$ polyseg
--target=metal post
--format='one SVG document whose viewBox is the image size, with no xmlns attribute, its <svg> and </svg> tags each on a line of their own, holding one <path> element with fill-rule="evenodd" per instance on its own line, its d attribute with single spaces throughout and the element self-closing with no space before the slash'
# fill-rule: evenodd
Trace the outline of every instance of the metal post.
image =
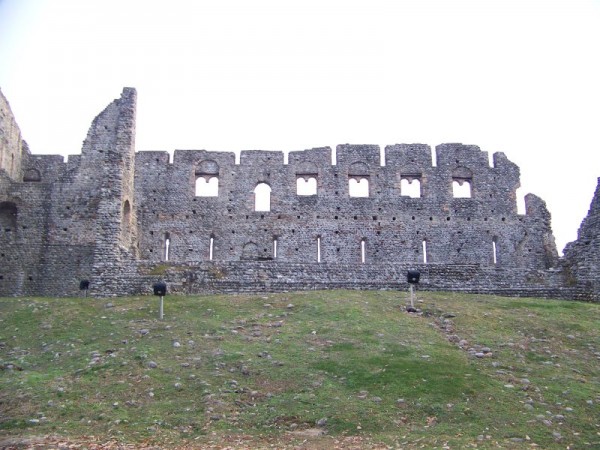
<svg viewBox="0 0 600 450">
<path fill-rule="evenodd" d="M 153 291 L 154 295 L 159 296 L 160 296 L 159 311 L 159 319 L 162 320 L 164 315 L 163 314 L 163 309 L 164 295 L 165 297 L 167 291 L 167 287 L 166 283 L 162 282 L 158 282 L 153 285 Z"/>
<path fill-rule="evenodd" d="M 407 312 L 413 313 L 417 311 L 414 305 L 416 284 L 418 284 L 420 277 L 420 272 L 416 270 L 409 270 L 407 273 L 407 281 L 409 285 L 410 299 L 410 305 L 407 309 Z"/>
</svg>

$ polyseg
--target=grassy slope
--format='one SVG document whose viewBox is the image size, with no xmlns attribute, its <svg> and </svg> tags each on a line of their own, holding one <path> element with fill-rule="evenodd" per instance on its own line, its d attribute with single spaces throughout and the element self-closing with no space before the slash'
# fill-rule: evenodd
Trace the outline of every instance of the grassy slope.
<svg viewBox="0 0 600 450">
<path fill-rule="evenodd" d="M 331 448 L 337 445 L 424 447 L 530 448 L 533 443 L 545 448 L 600 447 L 600 305 L 570 302 L 437 293 L 419 293 L 422 315 L 404 313 L 406 294 L 394 292 L 324 291 L 255 296 L 166 297 L 164 321 L 157 320 L 158 299 L 149 296 L 111 300 L 75 299 L 0 299 L 0 445 L 3 437 L 63 435 L 75 442 L 93 434 L 102 440 L 134 443 L 151 442 L 171 447 L 188 443 L 199 445 L 283 446 L 301 443 L 313 447 Z M 466 348 L 490 347 L 493 357 L 475 358 Z M 462 349 L 448 339 L 469 341 Z"/>
</svg>

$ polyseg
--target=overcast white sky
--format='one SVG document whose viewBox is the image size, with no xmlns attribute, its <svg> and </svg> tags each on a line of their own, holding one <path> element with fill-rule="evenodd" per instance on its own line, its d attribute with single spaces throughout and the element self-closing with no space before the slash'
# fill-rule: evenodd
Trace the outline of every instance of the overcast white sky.
<svg viewBox="0 0 600 450">
<path fill-rule="evenodd" d="M 128 85 L 138 89 L 137 150 L 200 149 L 230 151 L 256 149 L 289 151 L 344 143 L 363 144 L 426 143 L 434 146 L 448 141 L 475 144 L 491 154 L 500 150 L 521 168 L 522 193 L 533 192 L 547 201 L 559 251 L 572 239 L 587 212 L 600 172 L 600 0 L 224 0 L 170 1 L 84 0 L 0 0 L 0 85 L 34 154 L 78 154 L 92 119 Z"/>
</svg>

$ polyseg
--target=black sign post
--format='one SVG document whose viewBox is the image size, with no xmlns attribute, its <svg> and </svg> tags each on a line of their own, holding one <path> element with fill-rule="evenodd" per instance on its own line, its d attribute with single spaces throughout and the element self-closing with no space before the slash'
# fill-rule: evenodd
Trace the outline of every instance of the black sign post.
<svg viewBox="0 0 600 450">
<path fill-rule="evenodd" d="M 420 277 L 420 272 L 417 270 L 408 270 L 407 275 L 407 281 L 409 285 L 410 299 L 410 306 L 407 310 L 410 312 L 415 312 L 417 311 L 414 306 L 415 290 L 415 286 L 419 283 Z"/>
<path fill-rule="evenodd" d="M 160 296 L 159 313 L 159 319 L 162 320 L 163 318 L 163 313 L 164 295 L 165 297 L 167 291 L 167 287 L 166 283 L 162 282 L 158 282 L 153 285 L 153 291 L 154 295 L 159 296 Z"/>
</svg>

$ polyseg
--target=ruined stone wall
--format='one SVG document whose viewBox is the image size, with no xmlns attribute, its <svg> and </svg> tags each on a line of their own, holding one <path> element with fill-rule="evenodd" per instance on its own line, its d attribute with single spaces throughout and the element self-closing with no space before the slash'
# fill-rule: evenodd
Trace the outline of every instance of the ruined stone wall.
<svg viewBox="0 0 600 450">
<path fill-rule="evenodd" d="M 40 176 L 34 180 L 17 182 L 1 175 L 0 190 L 3 201 L 0 205 L 0 221 L 2 228 L 0 235 L 0 262 L 0 295 L 35 295 L 45 291 L 65 295 L 73 292 L 72 285 L 78 282 L 80 277 L 90 271 L 85 269 L 91 265 L 91 249 L 95 244 L 93 235 L 87 232 L 93 229 L 94 202 L 95 190 L 91 189 L 86 192 L 83 184 L 74 185 L 65 178 L 68 165 L 64 163 L 62 157 L 48 156 L 32 156 L 23 160 L 23 165 L 29 169 L 36 167 Z M 14 211 L 12 224 L 6 209 Z"/>
<path fill-rule="evenodd" d="M 489 165 L 487 153 L 474 146 L 446 144 L 436 147 L 436 164 L 432 165 L 432 154 L 428 145 L 389 145 L 385 150 L 385 165 L 381 166 L 379 146 L 341 145 L 337 147 L 337 165 L 331 165 L 331 148 L 321 148 L 289 153 L 289 164 L 284 164 L 283 152 L 247 151 L 241 153 L 240 164 L 236 165 L 233 153 L 198 151 L 176 151 L 171 165 L 165 152 L 139 152 L 136 156 L 136 198 L 141 258 L 153 261 L 166 260 L 165 243 L 169 239 L 169 258 L 170 262 L 205 261 L 273 260 L 308 263 L 327 262 L 347 263 L 366 262 L 477 264 L 488 266 L 546 269 L 557 263 L 557 254 L 553 241 L 548 212 L 543 201 L 534 196 L 526 197 L 527 214 L 517 215 L 516 190 L 519 185 L 519 169 L 501 153 L 495 154 L 493 168 Z M 256 211 L 254 190 L 262 182 L 270 187 L 270 211 Z M 201 181 L 218 178 L 218 196 L 198 197 L 194 188 L 197 178 Z M 298 195 L 297 181 L 311 178 L 316 180 L 317 189 L 314 195 Z M 420 198 L 413 198 L 402 194 L 403 179 L 421 184 Z M 349 187 L 356 180 L 369 183 L 368 197 L 351 197 Z M 454 180 L 471 186 L 471 198 L 454 198 L 452 188 Z"/>
<path fill-rule="evenodd" d="M 453 291 L 457 292 L 572 299 L 577 297 L 577 287 L 565 287 L 562 282 L 562 272 L 554 270 L 527 271 L 512 268 L 484 267 L 477 264 L 414 264 L 378 263 L 366 264 L 330 263 L 314 264 L 271 261 L 247 261 L 188 263 L 173 263 L 166 265 L 157 265 L 146 261 L 140 263 L 140 276 L 137 280 L 136 291 L 151 294 L 151 286 L 159 277 L 167 281 L 170 293 L 181 294 L 202 293 L 281 292 L 300 290 L 341 289 L 367 289 L 408 291 L 406 272 L 410 269 L 420 270 L 421 278 L 418 289 L 433 291 Z"/>
<path fill-rule="evenodd" d="M 70 156 L 66 164 L 62 156 L 43 156 L 24 154 L 20 161 L 22 169 L 17 180 L 0 171 L 0 295 L 74 295 L 78 293 L 79 281 L 83 279 L 95 279 L 98 286 L 106 284 L 103 280 L 114 280 L 115 270 L 121 277 L 132 264 L 123 264 L 131 251 L 122 249 L 125 240 L 131 247 L 136 228 L 134 214 L 129 215 L 132 225 L 127 232 L 121 233 L 124 191 L 132 198 L 133 172 L 133 155 L 132 126 L 135 109 L 135 91 L 126 89 L 122 97 L 114 102 L 95 119 L 83 147 L 82 155 Z"/>
<path fill-rule="evenodd" d="M 26 292 L 27 286 L 39 271 L 39 252 L 42 239 L 36 231 L 36 225 L 44 228 L 44 220 L 32 214 L 32 209 L 22 208 L 27 204 L 31 204 L 35 208 L 43 208 L 46 199 L 44 193 L 31 189 L 30 185 L 15 184 L 23 179 L 21 167 L 23 159 L 29 156 L 26 144 L 22 139 L 20 130 L 4 95 L 0 91 L 0 285 L 10 285 L 13 292 L 20 293 Z M 27 267 L 23 267 L 23 259 L 31 263 Z M 32 227 L 21 224 L 30 222 L 34 223 Z"/>
<path fill-rule="evenodd" d="M 399 144 L 386 146 L 382 162 L 378 145 L 339 145 L 334 152 L 329 147 L 290 152 L 285 164 L 283 151 L 242 151 L 237 165 L 234 153 L 199 150 L 177 150 L 171 163 L 168 152 L 135 152 L 136 90 L 127 88 L 94 119 L 79 155 L 72 156 L 65 162 L 61 156 L 38 156 L 21 151 L 19 171 L 0 170 L 0 295 L 77 295 L 80 280 L 89 279 L 92 296 L 109 296 L 148 292 L 153 282 L 165 279 L 172 291 L 181 293 L 272 291 L 327 288 L 406 289 L 405 270 L 418 267 L 423 273 L 423 288 L 521 295 L 586 298 L 599 289 L 593 278 L 594 265 L 572 256 L 570 265 L 559 265 L 548 211 L 542 199 L 530 194 L 526 198 L 526 214 L 517 214 L 516 200 L 520 169 L 501 153 L 494 153 L 491 166 L 487 154 L 474 145 L 442 144 L 433 151 L 424 144 Z M 261 188 L 269 191 L 269 208 L 255 202 Z M 13 119 L 0 123 L 15 135 Z M 457 196 L 453 187 L 467 189 L 464 197 Z M 299 190 L 298 184 L 312 183 L 312 190 Z M 584 290 L 579 279 L 590 279 Z M 585 246 L 585 236 L 573 249 Z M 18 139 L 5 148 L 18 148 Z M 369 190 L 352 191 L 367 184 Z M 213 192 L 205 183 L 216 183 Z"/>
<path fill-rule="evenodd" d="M 0 171 L 4 171 L 7 176 L 14 180 L 20 180 L 22 175 L 21 162 L 23 157 L 29 153 L 27 145 L 21 138 L 21 133 L 11 110 L 8 101 L 0 90 Z"/>
<path fill-rule="evenodd" d="M 576 241 L 570 243 L 565 247 L 563 264 L 567 277 L 567 284 L 571 286 L 577 286 L 581 298 L 600 301 L 600 177 L 587 215 L 584 219 L 578 231 L 578 236 Z"/>
</svg>

